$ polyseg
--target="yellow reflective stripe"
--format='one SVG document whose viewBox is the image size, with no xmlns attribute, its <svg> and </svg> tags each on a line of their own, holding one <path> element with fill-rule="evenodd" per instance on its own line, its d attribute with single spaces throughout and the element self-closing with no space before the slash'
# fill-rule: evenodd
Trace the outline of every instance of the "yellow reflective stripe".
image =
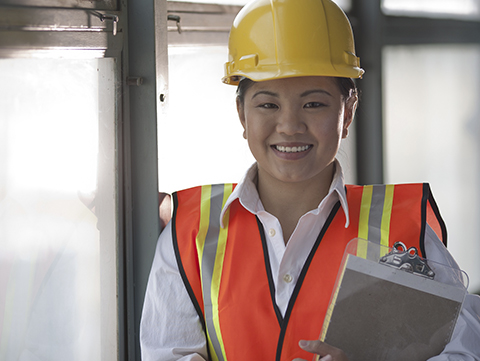
<svg viewBox="0 0 480 361">
<path fill-rule="evenodd" d="M 364 186 L 363 189 L 360 209 L 359 222 L 358 237 L 362 239 L 368 240 L 368 231 L 369 217 L 372 199 L 373 190 L 373 186 L 369 185 L 370 186 Z M 357 257 L 367 258 L 367 244 L 364 242 L 358 242 L 357 249 Z"/>
<path fill-rule="evenodd" d="M 222 272 L 224 263 L 224 259 L 228 233 L 229 208 L 224 215 L 225 222 L 223 229 L 221 226 L 219 232 L 216 257 L 215 258 L 215 263 L 213 271 L 211 289 L 212 310 L 213 318 L 213 322 L 217 336 L 218 341 L 220 345 L 224 360 L 226 360 L 225 348 L 224 345 L 220 327 L 219 314 L 219 294 Z M 229 196 L 233 190 L 232 184 L 225 184 L 224 192 L 223 194 L 222 209 L 223 209 Z"/>
<path fill-rule="evenodd" d="M 388 251 L 389 243 L 389 236 L 391 216 L 393 203 L 394 191 L 394 185 L 386 185 L 385 194 L 385 198 L 382 216 L 381 227 L 381 245 L 386 247 L 382 247 L 382 252 L 385 252 L 379 256 L 385 255 Z"/>
<path fill-rule="evenodd" d="M 222 228 L 220 221 L 221 212 L 233 190 L 233 184 L 219 184 L 215 185 L 209 185 L 201 187 L 201 196 L 199 230 L 196 239 L 196 244 L 199 260 L 201 281 L 203 296 L 206 330 L 210 353 L 212 360 L 217 361 L 226 361 L 225 349 L 221 332 L 219 318 L 219 294 L 226 246 L 228 234 L 228 223 L 229 209 L 225 214 L 226 225 Z"/>
<path fill-rule="evenodd" d="M 196 241 L 197 253 L 199 258 L 200 276 L 202 280 L 202 289 L 203 287 L 204 277 L 203 260 L 204 250 L 206 238 L 208 230 L 210 223 L 210 216 L 212 185 L 206 185 L 201 187 L 200 214 L 199 230 L 196 237 Z M 216 356 L 214 348 L 211 349 L 212 357 L 214 361 L 218 361 L 218 357 Z M 207 338 L 211 340 L 210 334 L 208 326 L 206 330 L 207 334 Z"/>
<path fill-rule="evenodd" d="M 202 266 L 202 259 L 206 236 L 208 231 L 210 216 L 211 188 L 212 189 L 211 185 L 205 185 L 207 186 L 202 186 L 201 191 L 200 217 L 199 231 L 196 237 L 196 244 L 198 252 L 199 257 L 199 261 L 200 269 Z M 202 274 L 201 269 L 200 270 L 200 274 Z"/>
</svg>

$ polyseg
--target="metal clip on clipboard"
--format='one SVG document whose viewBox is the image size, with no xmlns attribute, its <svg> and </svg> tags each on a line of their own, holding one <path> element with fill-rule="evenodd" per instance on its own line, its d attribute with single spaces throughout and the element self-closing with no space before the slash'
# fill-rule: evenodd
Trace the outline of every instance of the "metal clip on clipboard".
<svg viewBox="0 0 480 361">
<path fill-rule="evenodd" d="M 433 280 L 435 276 L 435 272 L 430 268 L 426 262 L 419 257 L 417 249 L 414 247 L 407 249 L 404 243 L 400 242 L 396 242 L 393 247 L 392 251 L 386 255 L 380 258 L 379 263 L 392 267 L 403 270 L 407 272 L 426 277 Z"/>
</svg>

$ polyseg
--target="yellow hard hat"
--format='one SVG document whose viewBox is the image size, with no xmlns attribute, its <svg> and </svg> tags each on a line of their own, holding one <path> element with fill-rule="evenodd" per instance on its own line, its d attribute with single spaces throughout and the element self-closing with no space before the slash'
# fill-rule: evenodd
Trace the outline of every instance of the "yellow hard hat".
<svg viewBox="0 0 480 361">
<path fill-rule="evenodd" d="M 341 9 L 332 0 L 253 0 L 240 11 L 235 19 L 230 32 L 228 61 L 225 65 L 225 75 L 222 80 L 226 84 L 237 85 L 243 76 L 255 81 L 260 81 L 299 76 L 330 76 L 352 78 L 361 78 L 364 72 L 359 63 L 359 59 L 356 55 L 352 29 L 349 20 Z"/>
</svg>

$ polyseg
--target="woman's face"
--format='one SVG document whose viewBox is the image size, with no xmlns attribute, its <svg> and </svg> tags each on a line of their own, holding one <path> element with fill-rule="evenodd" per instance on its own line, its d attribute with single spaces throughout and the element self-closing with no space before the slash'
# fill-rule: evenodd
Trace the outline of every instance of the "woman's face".
<svg viewBox="0 0 480 361">
<path fill-rule="evenodd" d="M 346 137 L 355 109 L 357 98 L 353 97 L 345 101 L 342 96 L 336 79 L 331 77 L 295 77 L 254 83 L 246 92 L 243 105 L 237 98 L 237 104 L 240 120 L 244 128 L 244 136 L 247 140 L 251 151 L 258 163 L 259 179 L 267 181 L 294 182 L 317 181 L 330 181 L 333 173 L 333 163 L 342 138 Z"/>
</svg>

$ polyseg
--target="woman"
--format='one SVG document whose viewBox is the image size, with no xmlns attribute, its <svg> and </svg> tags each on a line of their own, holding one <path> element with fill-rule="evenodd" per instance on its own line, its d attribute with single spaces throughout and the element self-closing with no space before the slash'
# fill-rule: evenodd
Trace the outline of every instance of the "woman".
<svg viewBox="0 0 480 361">
<path fill-rule="evenodd" d="M 209 185 L 174 193 L 174 216 L 159 240 L 146 294 L 141 327 L 142 360 L 292 360 L 311 359 L 314 353 L 324 360 L 347 360 L 347 355 L 341 350 L 318 340 L 345 246 L 367 228 L 366 238 L 376 241 L 375 228 L 362 222 L 362 198 L 369 192 L 392 198 L 395 205 L 398 198 L 410 206 L 394 206 L 387 212 L 392 221 L 377 242 L 391 246 L 398 239 L 420 250 L 422 255 L 445 264 L 456 265 L 442 243 L 446 235 L 428 186 L 418 185 L 373 188 L 345 185 L 341 167 L 335 157 L 342 139 L 346 137 L 355 113 L 358 99 L 353 79 L 364 75 L 356 56 L 350 24 L 341 10 L 330 0 L 256 0 L 245 7 L 236 18 L 230 35 L 229 56 L 224 83 L 238 85 L 237 107 L 244 134 L 256 161 L 239 184 Z M 475 341 L 480 335 L 478 298 L 468 295 L 454 335 L 443 353 L 431 360 L 476 360 L 480 352 Z M 420 209 L 431 210 L 432 217 L 422 218 Z"/>
</svg>

